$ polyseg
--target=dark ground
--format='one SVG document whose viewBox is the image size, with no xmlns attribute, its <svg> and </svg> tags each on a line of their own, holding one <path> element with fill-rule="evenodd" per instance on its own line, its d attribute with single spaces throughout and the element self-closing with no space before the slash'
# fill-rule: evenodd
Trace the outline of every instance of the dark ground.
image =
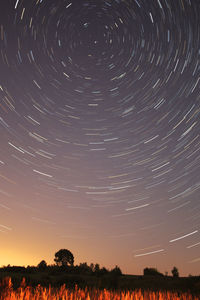
<svg viewBox="0 0 200 300">
<path fill-rule="evenodd" d="M 65 283 L 67 288 L 72 288 L 76 285 L 81 288 L 89 287 L 113 289 L 128 290 L 138 289 L 163 290 L 185 292 L 189 292 L 192 294 L 200 296 L 200 276 L 179 277 L 165 276 L 163 274 L 157 275 L 149 275 L 141 276 L 120 274 L 112 272 L 94 272 L 83 270 L 58 267 L 47 267 L 42 270 L 36 267 L 5 267 L 0 269 L 0 283 L 4 277 L 11 277 L 14 289 L 19 287 L 24 277 L 27 285 L 34 287 L 39 284 L 46 287 L 50 285 L 53 287 L 59 287 Z"/>
</svg>

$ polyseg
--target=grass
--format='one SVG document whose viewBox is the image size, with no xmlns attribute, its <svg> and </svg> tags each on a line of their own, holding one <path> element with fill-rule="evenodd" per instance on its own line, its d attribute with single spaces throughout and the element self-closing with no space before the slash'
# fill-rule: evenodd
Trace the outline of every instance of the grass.
<svg viewBox="0 0 200 300">
<path fill-rule="evenodd" d="M 183 292 L 157 291 L 143 290 L 139 289 L 135 290 L 113 290 L 93 288 L 79 288 L 77 285 L 72 289 L 67 288 L 65 284 L 58 288 L 54 288 L 49 285 L 49 287 L 42 287 L 40 284 L 35 287 L 27 286 L 24 278 L 21 283 L 21 285 L 17 289 L 13 289 L 12 281 L 10 277 L 5 277 L 2 281 L 0 285 L 0 300 L 65 300 L 82 300 L 80 299 L 89 300 L 199 300 L 200 298 L 197 296 L 193 296 L 188 292 Z"/>
</svg>

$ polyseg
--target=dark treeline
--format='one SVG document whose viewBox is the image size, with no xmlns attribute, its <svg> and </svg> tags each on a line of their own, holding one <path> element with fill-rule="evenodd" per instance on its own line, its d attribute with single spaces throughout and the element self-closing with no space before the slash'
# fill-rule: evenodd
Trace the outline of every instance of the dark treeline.
<svg viewBox="0 0 200 300">
<path fill-rule="evenodd" d="M 47 273 L 51 275 L 58 275 L 63 273 L 68 274 L 79 274 L 90 275 L 100 277 L 104 275 L 109 274 L 113 276 L 118 276 L 123 274 L 118 266 L 110 270 L 109 270 L 104 267 L 100 268 L 99 264 L 91 264 L 89 267 L 86 262 L 75 266 L 60 266 L 56 265 L 36 266 L 29 266 L 25 267 L 19 266 L 3 266 L 0 270 L 1 273 L 19 273 L 30 274 Z"/>
</svg>

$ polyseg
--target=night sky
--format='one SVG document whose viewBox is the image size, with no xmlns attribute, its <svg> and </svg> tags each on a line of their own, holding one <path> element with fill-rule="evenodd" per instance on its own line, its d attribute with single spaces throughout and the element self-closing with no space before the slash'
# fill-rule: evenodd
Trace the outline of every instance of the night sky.
<svg viewBox="0 0 200 300">
<path fill-rule="evenodd" d="M 0 265 L 36 265 L 43 259 L 52 264 L 55 252 L 62 248 L 68 248 L 74 255 L 76 264 L 82 262 L 97 263 L 110 269 L 118 265 L 124 273 L 142 274 L 145 267 L 155 267 L 163 273 L 177 266 L 181 275 L 200 274 L 200 56 L 200 0 L 71 0 L 3 0 L 0 5 L 0 207 Z"/>
</svg>

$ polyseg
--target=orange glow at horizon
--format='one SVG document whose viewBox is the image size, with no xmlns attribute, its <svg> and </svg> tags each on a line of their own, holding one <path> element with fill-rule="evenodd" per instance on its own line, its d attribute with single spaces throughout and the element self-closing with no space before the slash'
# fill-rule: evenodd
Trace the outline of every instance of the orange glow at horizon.
<svg viewBox="0 0 200 300">
<path fill-rule="evenodd" d="M 30 217 L 27 213 L 27 208 L 20 209 L 16 207 L 16 212 L 20 217 L 17 223 L 7 210 L 2 218 L 1 223 L 7 225 L 11 230 L 1 234 L 1 244 L 4 246 L 0 248 L 0 266 L 12 265 L 29 266 L 37 266 L 41 260 L 45 260 L 49 265 L 54 264 L 54 255 L 57 250 L 64 248 L 68 249 L 73 253 L 76 265 L 83 262 L 100 264 L 100 267 L 104 267 L 111 269 L 118 265 L 124 274 L 142 275 L 144 267 L 153 267 L 158 269 L 162 273 L 168 272 L 169 275 L 174 265 L 177 267 L 181 276 L 195 275 L 199 275 L 199 270 L 198 263 L 181 263 L 187 260 L 181 250 L 181 248 L 190 245 L 183 240 L 173 244 L 173 248 L 169 248 L 167 252 L 165 251 L 151 255 L 140 257 L 135 257 L 135 254 L 139 254 L 138 249 L 146 249 L 147 245 L 159 246 L 156 240 L 151 235 L 147 235 L 145 240 L 138 233 L 137 237 L 133 229 L 133 235 L 130 240 L 126 236 L 114 235 L 110 236 L 105 234 L 110 230 L 115 230 L 117 233 L 118 227 L 115 228 L 115 223 L 111 224 L 106 223 L 101 226 L 98 219 L 91 215 L 86 219 L 79 219 L 80 216 L 75 214 L 68 215 L 67 221 L 64 219 L 65 226 L 48 221 L 40 216 L 41 212 L 37 212 L 38 217 Z M 150 250 L 146 250 L 141 253 L 154 251 L 149 247 Z M 90 233 L 84 237 L 86 230 Z M 37 215 L 33 210 L 33 216 Z M 194 246 L 191 251 L 196 250 Z"/>
</svg>

